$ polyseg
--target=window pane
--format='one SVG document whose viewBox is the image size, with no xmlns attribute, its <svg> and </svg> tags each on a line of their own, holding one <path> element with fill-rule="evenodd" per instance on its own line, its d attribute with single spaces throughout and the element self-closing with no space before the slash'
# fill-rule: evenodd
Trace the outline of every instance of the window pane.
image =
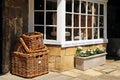
<svg viewBox="0 0 120 80">
<path fill-rule="evenodd" d="M 66 0 L 66 12 L 72 12 L 72 0 Z"/>
<path fill-rule="evenodd" d="M 94 5 L 94 14 L 96 14 L 97 16 L 98 12 L 98 4 L 96 2 Z"/>
<path fill-rule="evenodd" d="M 81 6 L 81 13 L 86 13 L 86 2 L 84 1 L 82 1 Z"/>
<path fill-rule="evenodd" d="M 81 38 L 82 40 L 86 40 L 86 28 L 82 28 L 84 29 L 81 29 Z"/>
<path fill-rule="evenodd" d="M 103 38 L 103 28 L 100 28 L 100 38 Z"/>
<path fill-rule="evenodd" d="M 92 28 L 88 28 L 88 39 L 92 39 Z"/>
<path fill-rule="evenodd" d="M 34 0 L 34 6 L 35 4 L 34 9 L 37 10 L 44 10 L 44 0 Z"/>
<path fill-rule="evenodd" d="M 46 15 L 46 24 L 49 25 L 56 25 L 57 19 L 56 14 L 58 13 L 52 12 L 47 12 Z"/>
<path fill-rule="evenodd" d="M 86 16 L 85 15 L 81 15 L 81 27 L 85 27 L 86 25 Z"/>
<path fill-rule="evenodd" d="M 46 39 L 49 39 L 56 40 L 56 36 L 57 32 L 56 34 L 55 30 L 53 34 L 53 29 L 55 28 L 47 26 L 46 29 Z"/>
<path fill-rule="evenodd" d="M 94 16 L 94 27 L 98 27 L 98 16 Z"/>
<path fill-rule="evenodd" d="M 37 24 L 42 24 L 43 26 L 44 22 L 44 12 L 35 12 L 34 17 L 34 23 Z"/>
<path fill-rule="evenodd" d="M 79 15 L 74 14 L 74 27 L 79 27 Z"/>
<path fill-rule="evenodd" d="M 66 14 L 66 26 L 72 26 L 72 15 L 70 14 Z"/>
<path fill-rule="evenodd" d="M 52 32 L 50 33 L 53 39 L 56 39 L 57 34 L 57 30 L 56 27 L 53 27 L 52 30 Z"/>
<path fill-rule="evenodd" d="M 80 34 L 79 36 L 80 31 L 79 33 L 79 28 L 75 29 L 74 30 L 74 40 L 79 40 L 80 38 Z"/>
<path fill-rule="evenodd" d="M 98 39 L 98 29 L 96 27 L 94 30 L 94 39 Z"/>
<path fill-rule="evenodd" d="M 35 26 L 34 29 L 35 31 L 40 32 L 44 34 L 44 26 Z"/>
<path fill-rule="evenodd" d="M 88 14 L 92 14 L 92 9 L 93 3 L 89 2 L 88 3 Z"/>
<path fill-rule="evenodd" d="M 48 0 L 50 1 L 46 0 L 46 10 L 57 10 L 57 0 Z"/>
<path fill-rule="evenodd" d="M 67 41 L 71 41 L 72 39 L 72 34 L 71 36 L 72 30 L 72 29 L 67 28 L 65 34 L 65 40 Z"/>
<path fill-rule="evenodd" d="M 74 11 L 75 13 L 79 13 L 79 0 L 77 1 L 78 0 L 74 0 Z"/>
<path fill-rule="evenodd" d="M 100 16 L 99 19 L 99 26 L 102 27 L 104 26 L 104 21 L 103 16 Z"/>
<path fill-rule="evenodd" d="M 88 21 L 86 22 L 88 22 L 87 26 L 90 27 L 92 27 L 92 16 L 88 16 Z"/>
<path fill-rule="evenodd" d="M 100 4 L 100 15 L 103 15 L 104 13 L 104 8 L 103 4 Z"/>
</svg>

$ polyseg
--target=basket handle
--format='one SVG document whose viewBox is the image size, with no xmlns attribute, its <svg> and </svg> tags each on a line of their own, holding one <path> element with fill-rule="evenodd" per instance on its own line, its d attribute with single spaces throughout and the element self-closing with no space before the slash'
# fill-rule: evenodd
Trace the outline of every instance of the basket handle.
<svg viewBox="0 0 120 80">
<path fill-rule="evenodd" d="M 26 52 L 31 53 L 40 52 L 42 50 L 39 50 L 31 51 L 27 46 L 23 39 L 23 38 L 20 37 L 20 41 L 26 51 Z"/>
<path fill-rule="evenodd" d="M 28 48 L 23 39 L 24 38 L 20 38 L 20 41 L 26 51 L 26 52 L 30 52 L 29 48 Z"/>
</svg>

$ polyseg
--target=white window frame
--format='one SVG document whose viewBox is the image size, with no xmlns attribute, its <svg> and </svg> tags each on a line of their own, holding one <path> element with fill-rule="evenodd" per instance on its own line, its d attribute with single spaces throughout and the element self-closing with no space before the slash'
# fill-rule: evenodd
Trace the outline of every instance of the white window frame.
<svg viewBox="0 0 120 80">
<path fill-rule="evenodd" d="M 100 3 L 104 4 L 104 39 L 99 39 L 89 40 L 73 41 L 65 41 L 65 25 L 66 27 L 65 22 L 65 12 L 66 14 L 65 9 L 66 5 L 64 4 L 66 4 L 66 0 L 58 0 L 57 16 L 57 40 L 44 40 L 44 43 L 47 44 L 56 45 L 60 45 L 62 47 L 78 46 L 83 45 L 88 45 L 95 44 L 106 43 L 108 42 L 107 37 L 107 0 L 83 0 L 81 1 L 86 1 L 91 2 Z M 34 0 L 29 0 L 29 14 L 28 18 L 29 16 L 28 28 L 28 32 L 34 32 Z"/>
</svg>

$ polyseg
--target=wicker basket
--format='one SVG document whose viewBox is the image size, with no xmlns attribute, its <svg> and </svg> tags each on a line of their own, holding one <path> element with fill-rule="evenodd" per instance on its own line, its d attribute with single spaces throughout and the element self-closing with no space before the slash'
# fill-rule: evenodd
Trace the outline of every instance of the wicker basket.
<svg viewBox="0 0 120 80">
<path fill-rule="evenodd" d="M 22 41 L 26 44 L 30 51 L 31 50 L 39 50 L 39 49 L 44 47 L 43 38 L 43 34 L 39 32 L 30 32 L 32 33 L 27 33 L 22 35 L 21 37 L 23 40 Z"/>
<path fill-rule="evenodd" d="M 42 39 L 43 35 L 42 33 L 38 32 L 31 32 L 33 33 L 28 33 L 24 34 L 19 38 L 19 42 L 16 46 L 14 51 L 17 51 L 23 53 L 30 53 L 41 52 L 47 50 L 47 48 L 44 44 Z"/>
<path fill-rule="evenodd" d="M 16 52 L 16 51 L 12 53 L 12 72 L 11 70 L 12 74 L 13 74 L 23 77 L 30 78 L 40 75 L 48 73 L 48 51 L 41 52 L 32 54 L 25 54 L 20 52 Z"/>
</svg>

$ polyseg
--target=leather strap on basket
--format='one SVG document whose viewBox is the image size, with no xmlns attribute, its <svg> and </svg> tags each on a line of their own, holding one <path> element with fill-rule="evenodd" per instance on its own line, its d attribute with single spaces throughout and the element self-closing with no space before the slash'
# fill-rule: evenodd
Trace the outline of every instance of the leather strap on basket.
<svg viewBox="0 0 120 80">
<path fill-rule="evenodd" d="M 42 50 L 36 50 L 32 51 L 28 48 L 23 39 L 23 38 L 20 37 L 20 41 L 26 52 L 30 53 L 39 52 Z"/>
</svg>

